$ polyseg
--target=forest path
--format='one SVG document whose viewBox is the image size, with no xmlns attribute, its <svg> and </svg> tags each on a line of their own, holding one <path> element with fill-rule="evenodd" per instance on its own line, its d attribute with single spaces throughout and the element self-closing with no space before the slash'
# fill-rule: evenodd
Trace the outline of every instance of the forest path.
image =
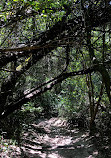
<svg viewBox="0 0 111 158">
<path fill-rule="evenodd" d="M 92 137 L 90 135 L 89 137 L 89 132 L 80 130 L 77 128 L 76 128 L 72 130 L 68 129 L 66 125 L 66 121 L 62 119 L 58 118 L 52 118 L 48 120 L 48 119 L 39 120 L 36 122 L 30 125 L 30 128 L 27 129 L 29 130 L 25 133 L 24 134 L 22 138 L 22 143 L 21 147 L 22 153 L 21 157 L 28 158 L 103 158 L 95 146 L 92 141 Z"/>
</svg>

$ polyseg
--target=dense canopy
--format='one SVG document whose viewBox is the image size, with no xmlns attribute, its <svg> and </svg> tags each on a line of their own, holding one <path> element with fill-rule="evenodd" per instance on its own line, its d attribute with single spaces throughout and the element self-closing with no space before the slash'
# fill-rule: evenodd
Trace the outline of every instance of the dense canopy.
<svg viewBox="0 0 111 158">
<path fill-rule="evenodd" d="M 21 108 L 25 104 L 36 98 L 48 90 L 51 90 L 56 84 L 58 87 L 61 82 L 71 77 L 76 80 L 75 76 L 80 76 L 80 78 L 87 77 L 84 81 L 87 85 L 89 89 L 90 110 L 92 121 L 94 120 L 103 94 L 107 94 L 106 96 L 111 104 L 111 56 L 110 47 L 111 25 L 110 21 L 111 17 L 111 1 L 107 0 L 45 0 L 31 1 L 23 0 L 3 0 L 0 5 L 0 118 L 4 118 L 15 111 Z M 95 79 L 95 85 L 98 81 L 99 86 L 98 90 L 98 94 L 94 94 L 94 85 L 92 85 L 91 77 Z M 94 106 L 94 97 L 96 101 L 96 106 Z M 33 75 L 33 81 L 31 80 Z"/>
</svg>

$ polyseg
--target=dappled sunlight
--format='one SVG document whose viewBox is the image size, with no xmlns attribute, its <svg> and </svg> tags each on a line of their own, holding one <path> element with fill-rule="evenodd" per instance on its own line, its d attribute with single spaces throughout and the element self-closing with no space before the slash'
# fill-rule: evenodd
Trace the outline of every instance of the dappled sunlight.
<svg viewBox="0 0 111 158">
<path fill-rule="evenodd" d="M 71 130 L 67 128 L 66 120 L 61 119 L 57 118 L 52 118 L 48 120 L 45 119 L 40 121 L 40 119 L 37 124 L 36 122 L 29 127 L 31 127 L 33 132 L 30 132 L 30 134 L 26 135 L 26 133 L 23 135 L 24 139 L 22 146 L 22 149 L 26 156 L 27 155 L 29 157 L 48 158 L 75 158 L 73 157 L 82 158 L 95 158 L 99 153 L 98 151 L 92 142 L 92 138 L 94 138 L 90 136 L 88 131 L 82 131 L 77 128 L 71 129 Z M 27 138 L 26 140 L 26 136 L 28 136 Z"/>
<path fill-rule="evenodd" d="M 101 154 L 98 150 L 97 146 L 95 146 L 92 140 L 93 140 L 94 136 L 90 136 L 88 131 L 84 131 L 74 127 L 74 129 L 69 129 L 68 130 L 66 121 L 64 119 L 56 118 L 55 118 L 48 119 L 40 119 L 35 122 L 34 123 L 29 125 L 28 129 L 23 134 L 21 138 L 21 146 L 17 148 L 12 150 L 13 151 L 15 152 L 11 153 L 10 152 L 10 156 L 19 158 L 19 156 L 20 154 L 21 156 L 20 157 L 29 158 L 31 157 L 36 158 L 97 158 L 102 158 Z M 106 148 L 109 148 L 109 146 L 106 146 Z"/>
<path fill-rule="evenodd" d="M 72 137 L 68 137 L 56 135 L 55 138 L 51 138 L 51 137 L 47 135 L 42 139 L 45 141 L 43 142 L 52 146 L 52 148 L 57 148 L 55 147 L 60 146 L 69 145 L 71 142 Z"/>
<path fill-rule="evenodd" d="M 85 158 L 111 158 L 111 73 L 111 0 L 28 0 L 1 0 L 0 3 L 0 158 Z"/>
<path fill-rule="evenodd" d="M 95 151 L 92 153 L 93 154 L 85 158 L 94 158 L 99 154 L 98 151 Z"/>
<path fill-rule="evenodd" d="M 59 154 L 51 153 L 53 154 L 49 154 L 48 157 L 49 158 L 64 158 L 58 155 Z"/>
</svg>

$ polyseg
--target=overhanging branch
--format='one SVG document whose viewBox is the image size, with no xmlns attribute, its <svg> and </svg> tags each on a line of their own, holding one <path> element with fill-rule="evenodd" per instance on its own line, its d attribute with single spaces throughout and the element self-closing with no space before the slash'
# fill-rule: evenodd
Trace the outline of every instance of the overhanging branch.
<svg viewBox="0 0 111 158">
<path fill-rule="evenodd" d="M 25 96 L 19 98 L 14 102 L 11 104 L 7 106 L 7 110 L 6 108 L 3 113 L 0 115 L 0 119 L 2 119 L 6 117 L 12 113 L 16 110 L 19 110 L 17 109 L 21 108 L 22 105 L 30 101 L 36 97 L 39 96 L 45 92 L 52 89 L 54 85 L 55 85 L 61 82 L 69 77 L 74 76 L 87 74 L 92 72 L 95 70 L 92 68 L 88 68 L 90 69 L 78 71 L 74 72 L 64 73 L 47 82 L 44 83 L 40 86 L 39 86 L 36 88 L 32 90 L 28 93 L 24 95 Z"/>
</svg>

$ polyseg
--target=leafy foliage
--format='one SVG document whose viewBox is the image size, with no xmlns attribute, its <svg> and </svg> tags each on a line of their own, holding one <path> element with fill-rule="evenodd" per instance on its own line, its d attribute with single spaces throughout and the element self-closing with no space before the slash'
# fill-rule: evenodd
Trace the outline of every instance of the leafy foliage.
<svg viewBox="0 0 111 158">
<path fill-rule="evenodd" d="M 34 1 L 20 0 L 22 1 L 16 0 L 7 1 L 3 0 L 0 5 L 0 93 L 0 98 L 1 102 L 0 109 L 0 118 L 3 119 L 9 117 L 8 121 L 4 120 L 4 126 L 11 127 L 19 121 L 20 127 L 19 134 L 22 129 L 24 122 L 21 121 L 26 115 L 32 113 L 34 117 L 44 115 L 45 117 L 59 114 L 59 116 L 65 116 L 74 120 L 80 114 L 82 117 L 90 119 L 90 129 L 92 132 L 97 118 L 103 114 L 100 109 L 104 106 L 108 108 L 111 103 L 111 65 L 110 42 L 110 25 L 111 11 L 110 13 L 111 6 L 110 1 L 89 1 L 85 0 L 81 1 L 71 0 L 59 0 L 44 0 Z M 17 125 L 13 131 L 13 134 L 15 132 Z M 18 112 L 14 115 L 12 112 Z"/>
</svg>

